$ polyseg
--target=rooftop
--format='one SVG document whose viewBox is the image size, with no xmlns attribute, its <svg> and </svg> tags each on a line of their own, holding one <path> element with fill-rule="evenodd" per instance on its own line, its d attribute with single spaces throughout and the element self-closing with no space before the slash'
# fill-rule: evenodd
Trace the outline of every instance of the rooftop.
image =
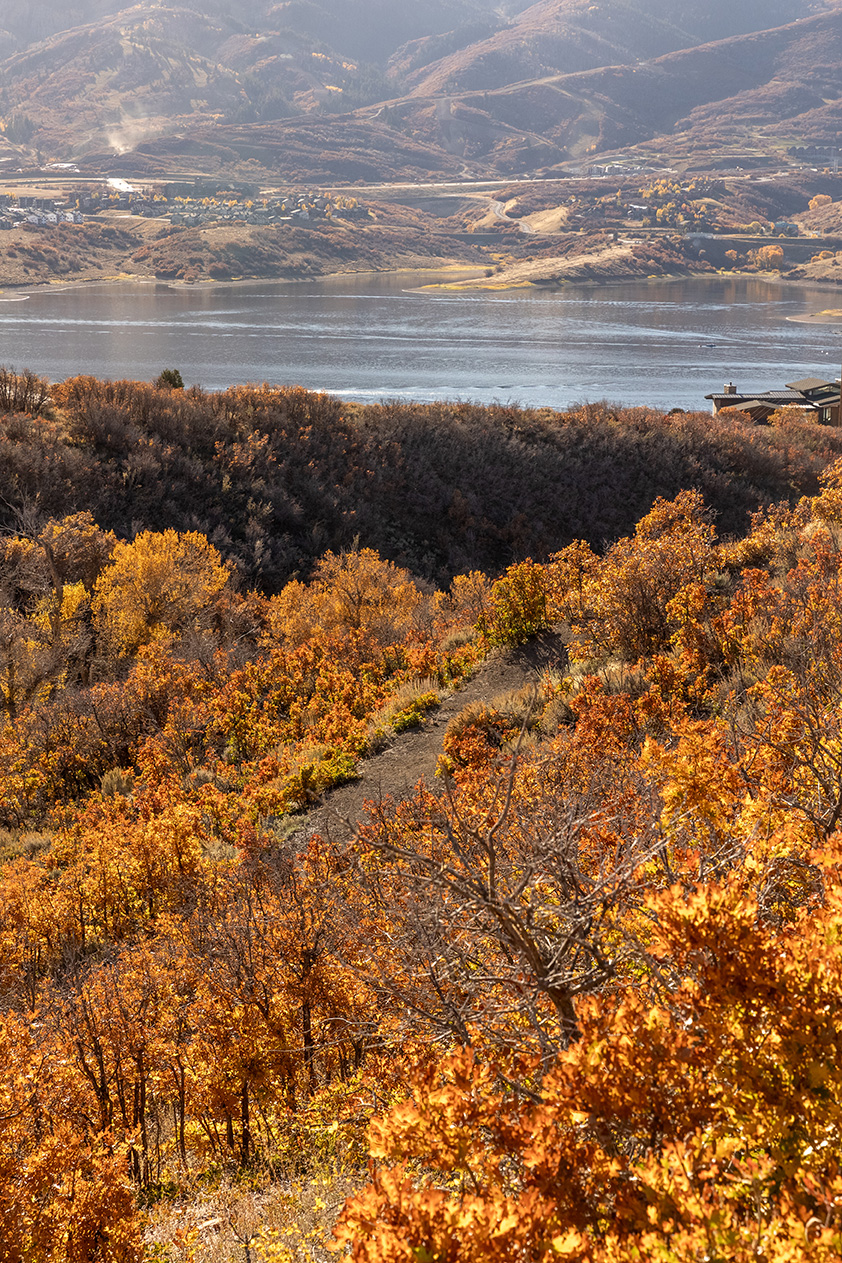
<svg viewBox="0 0 842 1263">
<path fill-rule="evenodd" d="M 806 393 L 823 388 L 838 389 L 838 383 L 832 382 L 822 379 L 808 377 L 792 383 L 787 383 L 787 387 L 792 390 L 802 393 Z"/>
<path fill-rule="evenodd" d="M 705 396 L 705 398 L 716 402 L 720 400 L 729 400 L 731 404 L 750 401 L 781 404 L 802 404 L 806 402 L 804 394 L 799 390 L 788 388 L 783 390 L 747 393 L 739 393 L 731 391 L 714 392 Z"/>
</svg>

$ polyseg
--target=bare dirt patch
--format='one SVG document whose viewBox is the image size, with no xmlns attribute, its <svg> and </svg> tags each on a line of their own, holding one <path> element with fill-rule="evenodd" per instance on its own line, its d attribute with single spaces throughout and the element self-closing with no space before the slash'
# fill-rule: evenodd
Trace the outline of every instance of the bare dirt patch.
<svg viewBox="0 0 842 1263">
<path fill-rule="evenodd" d="M 523 215 L 521 222 L 528 225 L 535 234 L 553 234 L 563 230 L 566 226 L 570 217 L 570 209 L 564 205 Z"/>
<path fill-rule="evenodd" d="M 572 256 L 551 256 L 509 263 L 489 279 L 469 279 L 448 284 L 449 289 L 493 289 L 552 284 L 585 279 L 621 277 L 627 275 L 627 265 L 633 261 L 633 249 L 628 241 L 608 244 L 593 251 Z"/>
</svg>

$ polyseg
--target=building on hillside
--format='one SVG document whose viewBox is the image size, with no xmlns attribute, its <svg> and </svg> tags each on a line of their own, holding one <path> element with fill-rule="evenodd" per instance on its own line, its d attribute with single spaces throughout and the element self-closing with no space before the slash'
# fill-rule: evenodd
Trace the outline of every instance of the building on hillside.
<svg viewBox="0 0 842 1263">
<path fill-rule="evenodd" d="M 775 412 L 790 408 L 814 413 L 819 424 L 840 425 L 840 383 L 816 378 L 806 378 L 786 385 L 785 389 L 746 393 L 739 392 L 733 383 L 726 383 L 722 392 L 714 392 L 704 397 L 711 401 L 714 416 L 729 411 L 739 412 L 749 415 L 755 422 L 763 423 Z"/>
</svg>

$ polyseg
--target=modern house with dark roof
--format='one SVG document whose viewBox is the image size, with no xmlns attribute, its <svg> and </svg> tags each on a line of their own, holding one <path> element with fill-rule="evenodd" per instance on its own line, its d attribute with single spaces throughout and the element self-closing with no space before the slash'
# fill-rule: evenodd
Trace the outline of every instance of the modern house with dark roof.
<svg viewBox="0 0 842 1263">
<path fill-rule="evenodd" d="M 802 394 L 808 405 L 820 412 L 819 421 L 824 424 L 840 425 L 840 383 L 816 378 L 805 378 L 789 385 L 789 389 L 795 390 Z"/>
<path fill-rule="evenodd" d="M 747 414 L 756 422 L 765 422 L 773 412 L 788 408 L 794 408 L 815 412 L 817 423 L 835 425 L 840 424 L 840 383 L 816 378 L 806 378 L 786 385 L 785 389 L 741 394 L 733 383 L 727 383 L 722 391 L 709 394 L 704 397 L 712 402 L 714 416 L 730 410 Z"/>
</svg>

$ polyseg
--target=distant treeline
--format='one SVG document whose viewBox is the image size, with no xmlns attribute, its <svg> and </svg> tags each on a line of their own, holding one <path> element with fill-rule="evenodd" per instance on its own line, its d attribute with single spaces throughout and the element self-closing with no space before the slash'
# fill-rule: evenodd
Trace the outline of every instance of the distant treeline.
<svg viewBox="0 0 842 1263">
<path fill-rule="evenodd" d="M 526 555 L 539 559 L 581 537 L 598 549 L 631 530 L 659 495 L 667 498 L 696 487 L 713 510 L 720 535 L 741 534 L 758 505 L 816 492 L 816 474 L 842 451 L 842 433 L 803 420 L 762 427 L 697 413 L 666 416 L 656 410 L 589 404 L 565 413 L 463 403 L 355 405 L 298 388 L 238 387 L 215 393 L 81 376 L 52 387 L 50 404 L 40 416 L 8 412 L 0 424 L 0 525 L 17 530 L 24 517 L 55 518 L 88 509 L 102 528 L 129 539 L 143 529 L 200 531 L 237 567 L 245 584 L 276 592 L 293 574 L 307 576 L 319 555 L 359 543 L 441 585 L 474 567 L 493 574 Z"/>
</svg>

